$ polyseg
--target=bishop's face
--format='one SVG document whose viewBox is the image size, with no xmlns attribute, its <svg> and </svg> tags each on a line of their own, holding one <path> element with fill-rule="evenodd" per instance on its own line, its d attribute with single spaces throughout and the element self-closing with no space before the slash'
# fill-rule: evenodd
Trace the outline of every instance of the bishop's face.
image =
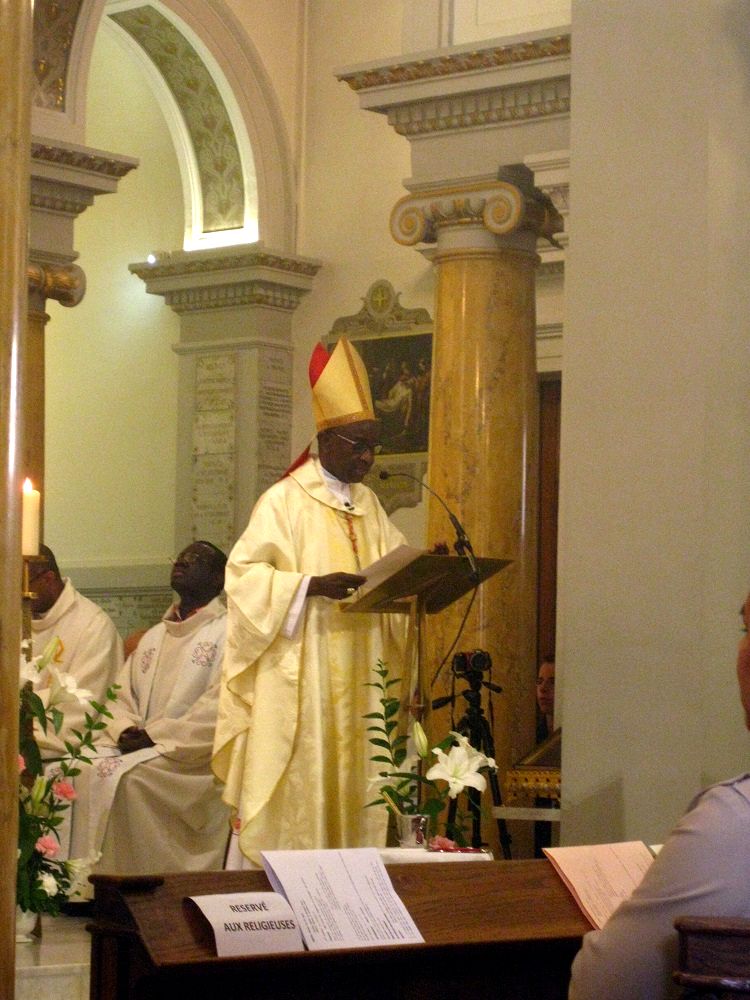
<svg viewBox="0 0 750 1000">
<path fill-rule="evenodd" d="M 324 430 L 318 437 L 319 455 L 321 463 L 326 470 L 342 482 L 351 483 L 360 483 L 372 466 L 376 455 L 381 450 L 380 435 L 380 425 L 378 421 L 360 421 L 337 428 Z"/>
</svg>

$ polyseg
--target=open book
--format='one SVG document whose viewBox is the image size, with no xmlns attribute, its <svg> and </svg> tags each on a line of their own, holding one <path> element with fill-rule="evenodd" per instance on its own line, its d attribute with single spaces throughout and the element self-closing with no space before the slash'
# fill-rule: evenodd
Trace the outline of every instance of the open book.
<svg viewBox="0 0 750 1000">
<path fill-rule="evenodd" d="M 509 560 L 490 558 L 476 558 L 479 580 L 473 578 L 469 562 L 463 557 L 428 552 L 406 545 L 401 545 L 360 571 L 365 580 L 352 599 L 340 605 L 341 610 L 355 612 L 408 612 L 410 608 L 409 598 L 418 594 L 425 600 L 425 611 L 429 614 L 439 612 L 507 565 Z"/>
<path fill-rule="evenodd" d="M 640 841 L 618 843 L 548 848 L 544 848 L 544 852 L 572 894 L 584 915 L 591 923 L 594 928 L 601 928 L 623 900 L 627 899 L 641 881 L 653 860 L 654 855 L 647 845 Z"/>
</svg>

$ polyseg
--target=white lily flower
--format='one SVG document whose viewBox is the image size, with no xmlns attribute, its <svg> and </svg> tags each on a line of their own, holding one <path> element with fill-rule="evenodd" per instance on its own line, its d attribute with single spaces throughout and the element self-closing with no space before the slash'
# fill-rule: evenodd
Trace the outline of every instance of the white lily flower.
<svg viewBox="0 0 750 1000">
<path fill-rule="evenodd" d="M 50 897 L 57 895 L 59 891 L 59 886 L 57 881 L 52 873 L 45 872 L 40 873 L 40 880 L 43 891 Z"/>
<path fill-rule="evenodd" d="M 62 645 L 62 640 L 58 637 L 54 635 L 45 646 L 40 656 L 36 657 L 37 670 L 40 672 L 53 661 Z"/>
<path fill-rule="evenodd" d="M 429 769 L 425 776 L 429 781 L 444 780 L 448 783 L 448 793 L 450 798 L 454 798 L 467 787 L 472 787 L 481 792 L 486 788 L 486 778 L 478 771 L 486 762 L 485 756 L 472 748 L 461 745 L 450 747 L 448 754 L 438 747 L 433 750 L 439 761 Z"/>
<path fill-rule="evenodd" d="M 74 896 L 80 893 L 81 889 L 87 885 L 88 877 L 92 869 L 101 857 L 101 852 L 96 852 L 86 857 L 66 860 L 65 864 L 71 884 L 67 895 Z"/>
<path fill-rule="evenodd" d="M 492 770 L 498 770 L 494 759 L 486 756 L 478 750 L 471 744 L 466 736 L 452 730 L 450 734 L 455 739 L 459 746 L 463 747 L 471 755 L 478 757 L 482 760 L 480 767 L 487 767 Z"/>
<path fill-rule="evenodd" d="M 49 673 L 50 685 L 46 708 L 50 708 L 68 703 L 81 702 L 88 702 L 94 697 L 90 689 L 78 688 L 76 680 L 72 675 L 59 670 L 53 666 L 49 666 Z"/>
<path fill-rule="evenodd" d="M 30 644 L 28 640 L 23 640 L 21 644 L 22 652 L 19 674 L 19 685 L 22 686 L 30 680 L 34 686 L 39 682 L 40 676 L 45 669 L 54 659 L 63 642 L 58 637 L 54 637 L 46 644 L 42 654 L 30 660 L 26 660 L 25 653 Z"/>
</svg>

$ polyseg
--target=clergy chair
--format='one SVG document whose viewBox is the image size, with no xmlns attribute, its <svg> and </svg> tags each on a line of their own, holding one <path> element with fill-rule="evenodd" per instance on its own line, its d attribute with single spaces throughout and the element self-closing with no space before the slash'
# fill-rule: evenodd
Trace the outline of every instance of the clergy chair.
<svg viewBox="0 0 750 1000">
<path fill-rule="evenodd" d="M 674 973 L 674 980 L 684 988 L 683 1000 L 735 1000 L 740 997 L 750 997 L 750 920 L 737 918 L 699 917 L 685 917 L 676 919 L 675 924 L 679 937 L 679 950 L 678 971 Z"/>
</svg>

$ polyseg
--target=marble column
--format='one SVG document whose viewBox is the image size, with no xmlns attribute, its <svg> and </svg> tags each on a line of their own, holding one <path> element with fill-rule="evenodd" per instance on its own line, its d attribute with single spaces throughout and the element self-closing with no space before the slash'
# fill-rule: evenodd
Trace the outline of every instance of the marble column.
<svg viewBox="0 0 750 1000">
<path fill-rule="evenodd" d="M 173 347 L 179 358 L 177 481 L 175 504 L 175 551 L 192 539 L 205 538 L 228 550 L 244 529 L 255 500 L 289 466 L 292 395 L 292 315 L 320 267 L 320 261 L 273 252 L 259 243 L 200 251 L 158 253 L 149 261 L 129 266 L 145 283 L 147 292 L 164 295 L 165 301 L 180 317 L 180 342 Z"/>
<path fill-rule="evenodd" d="M 85 274 L 78 265 L 44 265 L 36 263 L 29 265 L 27 273 L 28 285 L 28 313 L 23 375 L 24 394 L 23 401 L 23 420 L 24 432 L 21 453 L 21 468 L 23 475 L 31 478 L 34 486 L 44 492 L 45 386 L 45 328 L 49 317 L 45 310 L 46 299 L 51 298 L 67 306 L 76 306 L 81 300 L 85 292 Z"/>
<path fill-rule="evenodd" d="M 29 193 L 28 156 L 30 137 L 30 83 L 32 16 L 31 4 L 8 0 L 0 0 L 0 155 L 0 361 L 0 466 L 3 471 L 0 489 L 0 707 L 0 759 L 3 763 L 0 791 L 0 995 L 12 1000 L 15 989 L 15 902 L 18 790 L 18 678 L 21 622 L 20 493 L 19 464 L 21 405 L 23 391 L 21 362 L 26 309 L 26 261 Z"/>
<path fill-rule="evenodd" d="M 533 186 L 531 171 L 521 165 L 500 170 L 500 180 L 436 187 L 400 200 L 391 217 L 391 233 L 402 245 L 435 242 L 436 294 L 430 434 L 429 483 L 461 520 L 478 555 L 510 559 L 513 563 L 481 587 L 457 647 L 460 651 L 486 650 L 493 660 L 493 679 L 503 685 L 505 696 L 495 699 L 495 744 L 501 772 L 533 742 L 530 713 L 510 710 L 534 695 L 529 680 L 535 668 L 537 539 L 538 411 L 535 342 L 535 278 L 537 237 L 557 232 L 563 222 L 550 201 Z M 431 678 L 458 630 L 466 605 L 461 601 L 429 623 L 428 672 Z M 453 539 L 451 527 L 440 503 L 429 498 L 428 543 Z M 450 686 L 450 661 L 431 692 L 433 697 L 447 693 Z"/>
</svg>

